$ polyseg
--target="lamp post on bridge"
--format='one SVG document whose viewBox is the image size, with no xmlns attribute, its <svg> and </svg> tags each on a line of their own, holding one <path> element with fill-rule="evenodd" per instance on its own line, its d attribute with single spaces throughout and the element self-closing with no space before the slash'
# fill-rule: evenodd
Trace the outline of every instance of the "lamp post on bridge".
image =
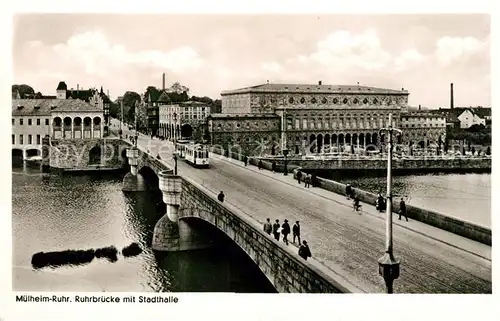
<svg viewBox="0 0 500 321">
<path fill-rule="evenodd" d="M 177 151 L 175 151 L 173 152 L 174 166 L 174 175 L 177 175 L 177 159 L 178 161 Z"/>
<path fill-rule="evenodd" d="M 386 218 L 386 231 L 385 254 L 378 260 L 379 268 L 379 274 L 383 277 L 386 284 L 386 293 L 393 293 L 393 281 L 399 277 L 400 269 L 400 260 L 393 256 L 392 219 L 392 167 L 393 131 L 398 135 L 401 135 L 401 130 L 392 127 L 392 114 L 389 114 L 389 124 L 387 128 L 383 128 L 379 130 L 379 136 L 385 131 L 388 135 L 388 142 L 387 181 L 387 195 Z"/>
<path fill-rule="evenodd" d="M 288 175 L 287 164 L 287 158 L 289 151 L 287 148 L 285 148 L 282 150 L 284 157 L 284 176 L 287 176 Z"/>
</svg>

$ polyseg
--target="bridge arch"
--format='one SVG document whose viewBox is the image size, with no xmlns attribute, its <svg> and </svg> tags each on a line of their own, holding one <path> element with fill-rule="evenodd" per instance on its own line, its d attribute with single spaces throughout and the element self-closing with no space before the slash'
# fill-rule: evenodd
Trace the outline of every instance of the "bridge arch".
<svg viewBox="0 0 500 321">
<path fill-rule="evenodd" d="M 89 152 L 89 165 L 100 165 L 101 163 L 101 150 L 100 146 L 95 146 L 91 148 Z"/>
<path fill-rule="evenodd" d="M 141 167 L 138 171 L 138 172 L 144 179 L 146 183 L 146 188 L 149 190 L 158 190 L 159 186 L 159 178 L 155 171 L 150 167 L 146 165 Z"/>
</svg>

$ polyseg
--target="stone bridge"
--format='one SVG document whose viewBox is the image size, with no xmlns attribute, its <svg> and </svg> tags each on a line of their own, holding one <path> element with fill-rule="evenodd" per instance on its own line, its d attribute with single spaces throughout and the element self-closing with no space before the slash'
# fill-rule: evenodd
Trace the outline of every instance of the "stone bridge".
<svg viewBox="0 0 500 321">
<path fill-rule="evenodd" d="M 348 293 L 361 291 L 337 276 L 327 274 L 309 262 L 299 257 L 296 251 L 278 242 L 263 232 L 261 224 L 238 209 L 228 204 L 219 202 L 213 193 L 194 181 L 176 175 L 160 160 L 135 148 L 129 148 L 126 153 L 132 170 L 125 176 L 123 190 L 127 192 L 150 190 L 155 182 L 163 194 L 163 201 L 166 205 L 166 214 L 162 216 L 155 226 L 153 235 L 152 248 L 157 251 L 181 251 L 198 249 L 211 246 L 211 238 L 208 226 L 214 227 L 229 238 L 245 252 L 274 286 L 278 292 L 307 293 Z M 201 222 L 208 224 L 207 229 L 193 227 L 201 225 L 194 222 Z"/>
</svg>

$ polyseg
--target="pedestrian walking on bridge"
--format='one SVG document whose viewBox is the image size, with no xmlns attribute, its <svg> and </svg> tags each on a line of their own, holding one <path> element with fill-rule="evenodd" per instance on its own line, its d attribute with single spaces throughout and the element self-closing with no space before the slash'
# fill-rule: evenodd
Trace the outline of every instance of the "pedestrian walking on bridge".
<svg viewBox="0 0 500 321">
<path fill-rule="evenodd" d="M 258 169 L 261 170 L 263 166 L 263 164 L 262 160 L 259 160 L 258 165 Z"/>
<path fill-rule="evenodd" d="M 301 182 L 302 172 L 299 170 L 298 170 L 296 175 L 298 183 L 301 184 Z"/>
<path fill-rule="evenodd" d="M 273 233 L 274 237 L 278 242 L 279 240 L 280 233 L 279 231 L 281 224 L 280 226 L 279 219 L 276 219 L 275 223 L 273 225 Z"/>
<path fill-rule="evenodd" d="M 311 176 L 310 174 L 306 174 L 304 181 L 305 181 L 305 187 L 309 188 L 311 183 Z"/>
<path fill-rule="evenodd" d="M 267 218 L 266 223 L 264 223 L 263 229 L 265 233 L 268 233 L 266 234 L 271 235 L 271 233 L 273 229 L 273 228 L 270 222 L 270 218 Z"/>
<path fill-rule="evenodd" d="M 285 219 L 283 224 L 282 227 L 281 233 L 283 234 L 283 241 L 287 246 L 288 244 L 288 240 L 287 238 L 290 233 L 290 227 L 287 219 Z"/>
<path fill-rule="evenodd" d="M 399 220 L 401 220 L 401 219 L 402 214 L 405 218 L 408 222 L 407 213 L 406 205 L 403 198 L 401 198 L 400 205 L 399 216 Z"/>
<path fill-rule="evenodd" d="M 244 165 L 247 166 L 248 162 L 248 158 L 245 154 L 244 159 Z"/>
<path fill-rule="evenodd" d="M 225 197 L 224 193 L 222 192 L 224 191 L 221 191 L 218 196 L 218 200 L 221 202 L 223 202 Z"/>
<path fill-rule="evenodd" d="M 299 220 L 298 222 L 297 220 L 292 229 L 293 237 L 293 243 L 295 243 L 296 236 L 298 238 L 298 242 L 299 246 L 301 244 L 300 233 L 300 227 Z"/>
<path fill-rule="evenodd" d="M 298 253 L 303 259 L 307 260 L 308 257 L 312 257 L 312 254 L 309 247 L 307 243 L 308 242 L 304 240 L 302 243 L 302 245 L 300 245 Z"/>
</svg>

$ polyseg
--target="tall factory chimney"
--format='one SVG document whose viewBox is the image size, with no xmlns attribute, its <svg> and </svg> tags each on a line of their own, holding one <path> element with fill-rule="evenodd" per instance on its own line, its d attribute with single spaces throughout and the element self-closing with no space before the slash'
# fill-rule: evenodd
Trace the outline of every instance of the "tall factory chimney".
<svg viewBox="0 0 500 321">
<path fill-rule="evenodd" d="M 165 90 L 165 73 L 163 73 L 162 76 L 162 90 Z"/>
<path fill-rule="evenodd" d="M 451 83 L 450 86 L 450 109 L 453 109 L 454 107 L 454 96 L 453 87 L 453 83 Z"/>
</svg>

